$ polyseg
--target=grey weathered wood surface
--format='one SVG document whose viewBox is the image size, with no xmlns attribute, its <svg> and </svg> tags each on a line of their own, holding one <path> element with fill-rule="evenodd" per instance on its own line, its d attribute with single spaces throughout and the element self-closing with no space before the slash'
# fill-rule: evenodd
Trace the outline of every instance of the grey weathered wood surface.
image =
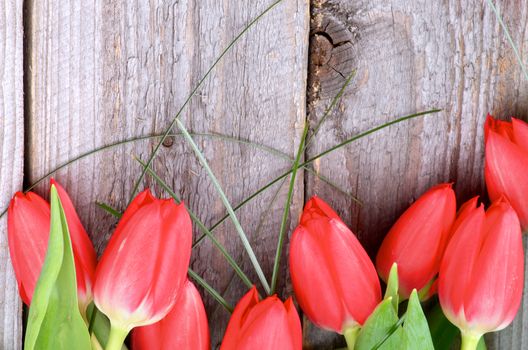
<svg viewBox="0 0 528 350">
<path fill-rule="evenodd" d="M 386 129 L 316 162 L 316 169 L 359 198 L 360 205 L 323 184 L 316 178 L 307 178 L 306 191 L 308 195 L 316 193 L 334 205 L 373 256 L 384 235 L 398 216 L 412 201 L 429 187 L 440 182 L 454 182 L 458 199 L 462 201 L 478 194 L 485 195 L 483 176 L 483 123 L 488 112 L 504 119 L 512 115 L 528 120 L 528 83 L 523 77 L 512 50 L 490 7 L 483 1 L 362 1 L 330 0 L 313 2 L 311 36 L 311 60 L 309 80 L 309 119 L 312 124 L 320 118 L 324 109 L 352 69 L 357 69 L 357 75 L 337 111 L 326 122 L 308 152 L 308 157 L 359 132 L 397 117 L 434 107 L 442 108 L 443 112 Z M 500 1 L 498 6 L 525 61 L 528 50 L 528 1 Z M 524 349 L 528 347 L 528 313 L 521 310 L 512 326 L 502 332 L 488 337 L 489 349 Z M 318 331 L 307 334 L 305 343 L 315 348 L 324 348 L 338 339 Z M 523 309 L 528 310 L 528 295 L 525 291 Z"/>
<path fill-rule="evenodd" d="M 181 118 L 191 131 L 220 133 L 272 146 L 293 157 L 305 120 L 314 125 L 352 68 L 358 71 L 336 112 L 331 115 L 307 151 L 308 157 L 368 128 L 409 113 L 439 106 L 444 112 L 401 124 L 369 137 L 314 163 L 315 169 L 362 201 L 361 205 L 311 175 L 300 173 L 292 208 L 293 226 L 305 199 L 315 193 L 332 203 L 373 255 L 387 229 L 410 202 L 435 183 L 454 180 L 459 201 L 485 192 L 482 173 L 483 155 L 482 125 L 487 111 L 503 118 L 512 115 L 528 119 L 528 91 L 513 53 L 493 13 L 484 1 L 449 0 L 445 2 L 313 0 L 310 30 L 307 0 L 286 0 L 249 31 L 215 70 Z M 135 136 L 161 133 L 203 73 L 238 31 L 271 2 L 260 0 L 247 5 L 246 1 L 159 1 L 130 3 L 116 0 L 97 0 L 89 3 L 27 1 L 25 17 L 27 71 L 25 176 L 28 184 L 69 159 L 98 147 Z M 140 169 L 133 156 L 146 160 L 156 143 L 149 139 L 101 152 L 76 162 L 54 175 L 69 191 L 100 253 L 117 221 L 94 205 L 97 200 L 124 209 Z M 9 0 L 0 5 L 0 72 L 3 81 L 0 87 L 1 181 L 1 202 L 7 204 L 10 195 L 22 185 L 23 104 L 22 99 L 22 1 Z M 200 137 L 196 139 L 234 205 L 289 167 L 289 163 L 248 146 Z M 208 226 L 214 223 L 225 211 L 203 169 L 180 137 L 169 138 L 153 165 L 158 174 L 172 186 Z M 274 198 L 274 188 L 240 211 L 240 217 L 268 277 L 271 271 L 279 223 L 286 190 L 284 185 L 261 226 L 261 215 Z M 0 317 L 0 345 L 7 349 L 20 347 L 20 306 L 9 266 L 5 237 L 5 221 L 1 222 Z M 193 268 L 233 304 L 246 290 L 213 246 L 206 240 L 193 254 Z M 522 349 L 527 346 L 528 294 L 512 327 L 487 338 L 490 349 Z M 519 0 L 497 4 L 523 55 L 528 49 L 528 2 Z M 252 269 L 231 224 L 226 222 L 215 233 L 248 273 Z M 342 340 L 305 323 L 306 348 L 329 348 Z M 220 340 L 228 315 L 206 296 L 214 344 Z M 282 295 L 290 293 L 285 266 L 280 279 Z M 163 193 L 150 176 L 142 184 Z M 304 109 L 308 71 L 308 112 Z M 49 187 L 43 183 L 36 191 L 45 195 Z M 309 30 L 311 47 L 310 62 L 307 66 Z"/>
<path fill-rule="evenodd" d="M 0 2 L 0 135 L 1 139 L 0 146 L 0 207 L 5 208 L 14 192 L 21 189 L 23 180 L 24 121 L 23 94 L 23 33 L 22 0 L 8 0 Z M 0 220 L 0 349 L 17 349 L 21 347 L 22 329 L 22 310 L 15 278 L 10 262 L 7 240 L 7 222 L 5 214 Z"/>
<path fill-rule="evenodd" d="M 270 4 L 269 0 L 219 2 L 215 0 L 130 2 L 97 0 L 90 2 L 32 2 L 28 14 L 30 82 L 26 160 L 28 182 L 32 182 L 61 163 L 93 148 L 135 136 L 163 133 L 188 94 L 215 59 L 241 29 Z M 305 122 L 305 106 L 308 44 L 309 6 L 305 0 L 285 1 L 270 12 L 243 37 L 217 67 L 181 118 L 190 131 L 219 133 L 271 146 L 293 156 Z M 117 221 L 95 205 L 96 201 L 106 202 L 123 210 L 141 170 L 133 155 L 146 161 L 157 141 L 142 141 L 91 156 L 73 164 L 55 175 L 69 192 L 99 252 L 103 249 Z M 233 205 L 238 203 L 289 167 L 289 163 L 246 145 L 235 144 L 206 138 L 196 138 Z M 188 204 L 208 226 L 224 215 L 225 210 L 208 177 L 182 138 L 168 138 L 154 163 L 154 169 Z M 287 190 L 285 185 L 258 234 L 256 230 L 261 214 L 273 197 L 273 192 L 268 192 L 240 211 L 239 217 L 248 234 L 268 278 L 271 273 L 282 204 Z M 215 248 L 206 240 L 192 254 L 192 268 L 234 304 L 247 290 Z M 215 231 L 218 238 L 256 283 L 256 277 L 232 225 L 228 222 Z M 206 300 L 215 345 L 221 338 L 229 315 L 208 296 Z M 293 212 L 300 213 L 303 200 L 302 174 L 294 197 Z M 148 176 L 140 188 L 149 186 L 162 193 Z M 46 194 L 48 183 L 38 186 L 38 193 Z M 286 275 L 284 266 L 280 282 L 283 287 Z"/>
</svg>

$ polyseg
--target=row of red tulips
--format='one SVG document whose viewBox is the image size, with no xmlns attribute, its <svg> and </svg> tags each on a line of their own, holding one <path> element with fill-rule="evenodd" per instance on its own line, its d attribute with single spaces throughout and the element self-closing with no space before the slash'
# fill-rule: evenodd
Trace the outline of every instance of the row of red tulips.
<svg viewBox="0 0 528 350">
<path fill-rule="evenodd" d="M 369 318 L 376 317 L 383 299 L 378 274 L 387 283 L 393 264 L 397 264 L 399 302 L 406 300 L 416 291 L 422 301 L 437 293 L 444 313 L 462 332 L 463 348 L 472 350 L 484 333 L 499 330 L 511 323 L 519 307 L 523 289 L 524 269 L 521 226 L 528 229 L 528 125 L 517 120 L 507 123 L 488 117 L 486 124 L 486 182 L 492 204 L 486 211 L 475 197 L 463 205 L 457 215 L 455 194 L 449 183 L 435 186 L 417 200 L 396 222 L 381 245 L 374 265 L 357 239 L 331 207 L 315 196 L 307 202 L 297 228 L 292 235 L 289 254 L 290 270 L 296 299 L 303 312 L 318 326 L 344 335 L 351 350 Z M 207 317 L 199 292 L 186 278 L 191 253 L 192 231 L 190 218 L 183 204 L 154 198 L 148 190 L 139 194 L 125 211 L 99 262 L 94 249 L 65 190 L 52 179 L 66 218 L 73 254 L 79 311 L 88 332 L 92 303 L 111 320 L 109 339 L 92 337 L 92 348 L 119 349 L 132 328 L 131 344 L 134 349 L 210 349 Z M 302 349 L 302 334 L 299 316 L 291 298 L 284 303 L 274 295 L 259 301 L 258 289 L 252 288 L 238 303 L 232 315 L 220 349 Z M 8 232 L 10 253 L 22 300 L 29 307 L 40 282 L 53 215 L 47 202 L 35 193 L 15 193 L 8 212 Z M 61 349 L 60 337 L 57 337 L 50 348 Z"/>
</svg>

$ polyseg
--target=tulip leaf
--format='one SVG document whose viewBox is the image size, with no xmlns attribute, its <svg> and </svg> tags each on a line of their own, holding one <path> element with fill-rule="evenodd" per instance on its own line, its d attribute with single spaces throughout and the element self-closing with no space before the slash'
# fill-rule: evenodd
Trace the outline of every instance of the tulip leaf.
<svg viewBox="0 0 528 350">
<path fill-rule="evenodd" d="M 91 350 L 90 337 L 87 326 L 82 317 L 78 306 L 76 276 L 71 243 L 66 219 L 56 188 L 51 186 L 51 222 L 47 253 L 34 293 L 30 307 L 24 349 L 29 350 L 37 349 L 62 350 L 72 349 Z"/>
<path fill-rule="evenodd" d="M 435 350 L 436 349 L 452 349 L 456 339 L 459 334 L 458 328 L 451 323 L 446 317 L 443 312 L 438 302 L 428 313 L 427 318 L 428 318 L 429 326 Z"/>
<path fill-rule="evenodd" d="M 484 336 L 482 336 L 479 341 L 477 345 L 477 350 L 487 350 L 487 347 L 485 343 L 485 339 Z"/>
<path fill-rule="evenodd" d="M 417 291 L 413 290 L 410 296 L 407 308 L 405 320 L 403 327 L 403 332 L 407 341 L 406 349 L 411 350 L 434 350 L 433 343 L 426 318 L 421 307 Z"/>
<path fill-rule="evenodd" d="M 389 297 L 381 302 L 366 321 L 358 336 L 355 348 L 357 350 L 371 350 L 375 348 L 382 350 L 404 350 L 404 335 L 402 327 L 397 324 L 399 320 L 392 304 L 392 298 Z"/>
<path fill-rule="evenodd" d="M 398 312 L 399 298 L 398 290 L 399 290 L 398 274 L 397 263 L 393 263 L 392 267 L 391 267 L 388 280 L 385 294 L 384 299 L 392 298 L 392 303 L 396 313 Z"/>
</svg>

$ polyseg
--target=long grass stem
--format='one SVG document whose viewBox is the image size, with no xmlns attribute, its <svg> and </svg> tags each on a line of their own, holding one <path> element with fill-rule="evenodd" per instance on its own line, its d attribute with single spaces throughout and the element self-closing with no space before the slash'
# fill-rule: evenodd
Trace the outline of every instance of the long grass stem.
<svg viewBox="0 0 528 350">
<path fill-rule="evenodd" d="M 269 293 L 270 288 L 262 269 L 251 246 L 247 237 L 232 207 L 219 182 L 208 164 L 206 159 L 181 121 L 176 120 L 177 125 L 180 130 L 186 139 L 205 170 L 218 193 L 232 221 L 252 264 L 263 287 L 266 293 Z M 147 162 L 146 166 L 148 166 Z"/>
</svg>

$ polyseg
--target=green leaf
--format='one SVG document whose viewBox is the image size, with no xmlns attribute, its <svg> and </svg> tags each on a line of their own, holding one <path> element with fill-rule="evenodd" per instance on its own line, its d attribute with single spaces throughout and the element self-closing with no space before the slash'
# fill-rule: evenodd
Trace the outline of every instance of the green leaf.
<svg viewBox="0 0 528 350">
<path fill-rule="evenodd" d="M 402 327 L 397 324 L 399 320 L 392 304 L 392 298 L 387 298 L 379 304 L 371 315 L 366 321 L 358 336 L 355 348 L 355 350 L 371 350 L 381 343 L 383 343 L 377 349 L 392 350 L 404 349 L 404 340 L 405 340 Z"/>
<path fill-rule="evenodd" d="M 44 263 L 34 293 L 30 308 L 24 350 L 31 350 L 35 349 L 66 350 L 73 349 L 86 350 L 91 350 L 90 337 L 87 326 L 80 313 L 78 306 L 75 269 L 71 243 L 65 215 L 58 196 L 56 188 L 52 184 L 51 191 L 51 224 L 47 251 Z"/>
<path fill-rule="evenodd" d="M 398 313 L 399 297 L 398 291 L 399 289 L 398 274 L 397 263 L 393 263 L 393 264 L 390 270 L 387 286 L 385 294 L 384 299 L 392 298 L 392 303 L 396 313 Z"/>
<path fill-rule="evenodd" d="M 436 349 L 451 349 L 453 346 L 456 339 L 459 334 L 458 328 L 455 326 L 447 319 L 442 310 L 438 302 L 428 313 L 428 317 L 429 326 L 435 350 Z"/>
<path fill-rule="evenodd" d="M 405 322 L 404 321 L 403 331 L 407 341 L 407 345 L 406 349 L 411 350 L 434 350 L 433 343 L 427 322 L 419 300 L 417 291 L 413 290 L 410 297 L 407 308 Z"/>
<path fill-rule="evenodd" d="M 487 347 L 485 343 L 485 340 L 484 336 L 482 336 L 479 341 L 479 342 L 477 346 L 477 350 L 487 350 Z"/>
</svg>

